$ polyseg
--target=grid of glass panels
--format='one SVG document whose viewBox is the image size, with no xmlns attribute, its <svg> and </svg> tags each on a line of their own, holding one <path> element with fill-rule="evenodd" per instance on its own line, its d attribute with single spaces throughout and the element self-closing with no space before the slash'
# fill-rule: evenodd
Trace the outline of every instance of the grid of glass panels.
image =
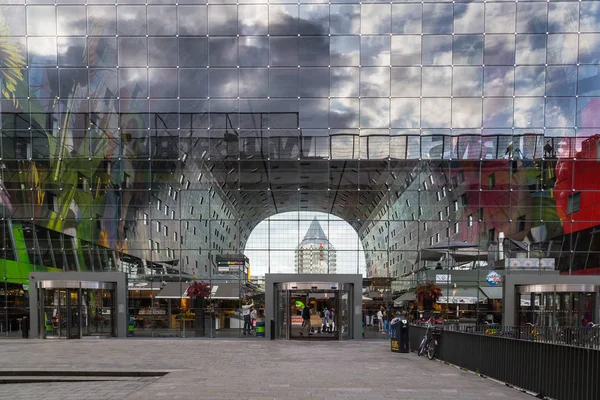
<svg viewBox="0 0 600 400">
<path fill-rule="evenodd" d="M 232 278 L 219 274 L 214 255 L 243 253 L 251 231 L 264 219 L 288 212 L 322 212 L 347 221 L 357 232 L 365 252 L 367 276 L 403 280 L 424 266 L 460 264 L 455 254 L 425 254 L 423 250 L 455 241 L 473 243 L 470 265 L 489 268 L 523 257 L 569 273 L 598 267 L 600 247 L 594 229 L 600 218 L 596 207 L 600 78 L 600 5 L 596 2 L 469 2 L 245 1 L 236 2 L 150 1 L 2 0 L 0 6 L 0 101 L 3 253 L 4 302 L 11 311 L 2 316 L 3 332 L 12 331 L 25 299 L 28 270 L 126 271 L 131 281 L 153 285 L 174 280 Z M 298 242 L 273 250 L 268 239 L 259 251 L 294 251 Z M 276 271 L 270 263 L 259 270 Z M 358 255 L 353 270 L 361 271 Z"/>
</svg>

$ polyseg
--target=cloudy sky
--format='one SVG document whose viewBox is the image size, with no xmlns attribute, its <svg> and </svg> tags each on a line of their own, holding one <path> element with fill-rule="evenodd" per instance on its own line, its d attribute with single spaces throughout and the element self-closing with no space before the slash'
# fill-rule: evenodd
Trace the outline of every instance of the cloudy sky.
<svg viewBox="0 0 600 400">
<path fill-rule="evenodd" d="M 337 273 L 365 273 L 365 262 L 363 249 L 357 234 L 348 223 L 337 217 L 323 213 L 305 212 L 290 212 L 274 216 L 260 223 L 251 234 L 246 246 L 245 254 L 250 260 L 251 276 L 261 276 L 268 272 L 275 273 L 294 273 L 294 263 L 295 249 L 306 233 L 314 216 L 318 219 L 324 232 L 337 251 Z"/>
</svg>

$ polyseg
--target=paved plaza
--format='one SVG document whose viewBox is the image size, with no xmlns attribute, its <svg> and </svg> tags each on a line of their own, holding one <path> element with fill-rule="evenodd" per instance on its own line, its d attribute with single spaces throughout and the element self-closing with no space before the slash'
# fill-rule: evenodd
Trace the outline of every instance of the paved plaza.
<svg viewBox="0 0 600 400">
<path fill-rule="evenodd" d="M 104 376 L 103 381 L 66 381 L 31 383 L 8 383 L 0 385 L 0 399 L 274 399 L 303 399 L 312 397 L 323 399 L 412 399 L 459 400 L 492 399 L 533 399 L 529 395 L 440 362 L 410 354 L 391 353 L 387 341 L 318 342 L 249 340 L 154 339 L 129 339 L 81 340 L 0 340 L 1 378 L 8 376 L 10 371 L 22 371 L 30 374 L 34 371 L 163 371 L 169 373 L 162 377 L 112 378 Z"/>
</svg>

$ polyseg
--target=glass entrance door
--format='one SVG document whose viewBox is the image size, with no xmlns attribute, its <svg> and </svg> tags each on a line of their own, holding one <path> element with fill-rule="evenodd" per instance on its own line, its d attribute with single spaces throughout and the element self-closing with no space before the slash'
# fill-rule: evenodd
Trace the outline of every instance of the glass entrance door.
<svg viewBox="0 0 600 400">
<path fill-rule="evenodd" d="M 288 290 L 288 325 L 287 330 L 289 334 L 288 339 L 333 340 L 338 340 L 341 338 L 340 333 L 340 329 L 343 324 L 343 314 L 341 300 L 338 290 Z"/>
<path fill-rule="evenodd" d="M 78 339 L 84 336 L 116 336 L 115 305 L 115 289 L 94 288 L 40 288 L 40 322 L 41 338 L 55 338 Z"/>
</svg>

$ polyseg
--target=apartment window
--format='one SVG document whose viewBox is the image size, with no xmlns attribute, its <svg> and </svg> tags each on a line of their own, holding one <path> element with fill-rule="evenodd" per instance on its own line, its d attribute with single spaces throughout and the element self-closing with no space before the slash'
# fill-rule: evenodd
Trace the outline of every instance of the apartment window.
<svg viewBox="0 0 600 400">
<path fill-rule="evenodd" d="M 143 222 L 145 226 L 149 225 L 149 217 L 147 213 L 143 213 Z"/>
<path fill-rule="evenodd" d="M 446 206 L 445 208 L 446 214 L 446 216 L 449 216 L 450 214 L 450 206 Z"/>
<path fill-rule="evenodd" d="M 160 199 L 157 199 L 156 207 L 158 211 L 159 210 L 160 211 L 162 207 L 162 203 Z"/>
<path fill-rule="evenodd" d="M 495 173 L 491 173 L 488 177 L 488 184 L 489 188 L 494 188 L 495 186 Z"/>
<path fill-rule="evenodd" d="M 409 240 L 413 240 L 413 234 L 411 231 L 409 234 Z"/>
<path fill-rule="evenodd" d="M 440 192 L 438 191 L 436 191 L 436 198 L 438 202 L 440 201 L 442 197 Z"/>
<path fill-rule="evenodd" d="M 403 239 L 403 243 L 405 246 L 406 242 L 406 236 L 404 236 Z"/>
<path fill-rule="evenodd" d="M 495 228 L 490 228 L 488 232 L 488 242 L 493 242 L 495 239 Z"/>
<path fill-rule="evenodd" d="M 189 211 L 190 215 L 193 215 L 194 209 L 194 207 L 192 206 L 190 206 Z"/>
<path fill-rule="evenodd" d="M 433 175 L 429 175 L 429 180 L 431 184 L 434 184 L 434 180 Z"/>
<path fill-rule="evenodd" d="M 50 192 L 46 192 L 46 202 L 49 210 L 54 212 L 58 212 L 59 207 L 58 206 L 58 196 Z"/>
<path fill-rule="evenodd" d="M 173 200 L 174 200 L 176 201 L 178 197 L 178 192 L 176 191 L 174 191 L 173 196 Z"/>
<path fill-rule="evenodd" d="M 479 221 L 483 221 L 484 217 L 484 210 L 483 208 L 479 208 L 478 211 L 478 219 Z"/>
<path fill-rule="evenodd" d="M 160 233 L 161 231 L 161 223 L 158 221 L 156 221 L 156 231 Z"/>
<path fill-rule="evenodd" d="M 470 214 L 468 216 L 468 221 L 467 226 L 469 227 L 473 226 L 473 216 L 474 215 Z"/>
<path fill-rule="evenodd" d="M 158 241 L 156 241 L 155 244 L 155 251 L 158 253 L 160 253 L 160 245 Z"/>
<path fill-rule="evenodd" d="M 423 231 L 426 231 L 427 229 L 427 222 L 424 222 L 423 225 Z"/>
<path fill-rule="evenodd" d="M 411 206 L 410 201 L 409 199 L 406 199 L 406 206 L 409 207 Z"/>
<path fill-rule="evenodd" d="M 526 218 L 523 214 L 523 216 L 518 217 L 517 222 L 517 232 L 521 232 L 525 230 L 525 218 Z"/>
<path fill-rule="evenodd" d="M 173 239 L 176 243 L 178 240 L 178 234 L 177 232 L 173 232 Z"/>
<path fill-rule="evenodd" d="M 424 181 L 422 185 L 423 185 L 423 189 L 426 191 L 428 190 L 428 186 L 426 181 Z"/>
<path fill-rule="evenodd" d="M 438 217 L 440 221 L 442 221 L 444 216 L 442 211 L 439 211 L 438 213 Z"/>
<path fill-rule="evenodd" d="M 172 186 L 169 186 L 168 192 L 168 196 L 172 198 L 173 196 L 174 190 Z"/>
<path fill-rule="evenodd" d="M 413 212 L 411 215 L 413 221 L 416 220 L 415 215 Z"/>
<path fill-rule="evenodd" d="M 171 219 L 174 220 L 175 218 L 175 212 L 173 209 L 171 212 Z"/>
<path fill-rule="evenodd" d="M 166 247 L 166 254 L 168 258 L 171 257 L 171 249 L 168 247 Z"/>
<path fill-rule="evenodd" d="M 458 211 L 459 207 L 458 201 L 456 200 L 453 201 L 454 210 L 455 212 Z"/>
<path fill-rule="evenodd" d="M 153 244 L 152 240 L 149 239 L 148 242 L 149 247 L 148 247 L 151 251 L 153 248 Z"/>
<path fill-rule="evenodd" d="M 442 189 L 442 197 L 446 197 L 447 195 L 446 186 L 443 186 Z"/>
<path fill-rule="evenodd" d="M 182 184 L 183 184 L 184 180 L 185 180 L 185 176 L 183 175 L 184 174 L 180 175 L 179 183 Z"/>
<path fill-rule="evenodd" d="M 434 243 L 434 239 L 432 235 L 430 238 L 429 236 L 429 244 L 431 247 Z"/>
<path fill-rule="evenodd" d="M 436 243 L 439 243 L 440 241 L 440 234 L 438 233 L 436 233 L 435 238 Z"/>
<path fill-rule="evenodd" d="M 188 189 L 189 189 L 191 184 L 189 180 L 187 180 L 185 186 L 186 191 Z"/>
<path fill-rule="evenodd" d="M 201 173 L 200 172 L 197 179 L 199 183 L 200 182 L 202 178 L 203 174 Z"/>
<path fill-rule="evenodd" d="M 451 235 L 450 227 L 446 227 L 445 229 L 446 233 L 446 237 L 449 238 Z"/>
<path fill-rule="evenodd" d="M 166 226 L 163 226 L 163 232 L 164 236 L 168 236 L 168 226 L 164 225 Z"/>
<path fill-rule="evenodd" d="M 459 224 L 457 221 L 454 225 L 454 234 L 457 234 L 459 231 Z"/>
<path fill-rule="evenodd" d="M 423 207 L 420 206 L 419 209 L 419 216 L 422 216 L 423 214 Z"/>
<path fill-rule="evenodd" d="M 189 229 L 189 221 L 185 221 L 185 226 L 186 230 Z"/>
<path fill-rule="evenodd" d="M 579 211 L 580 209 L 581 192 L 577 192 L 569 196 L 568 201 L 567 210 L 567 214 L 570 214 Z"/>
<path fill-rule="evenodd" d="M 164 210 L 164 215 L 168 217 L 169 213 L 169 206 L 167 205 L 165 205 Z"/>
<path fill-rule="evenodd" d="M 467 197 L 466 193 L 465 193 L 461 195 L 461 200 L 463 208 L 464 207 L 468 204 Z"/>
<path fill-rule="evenodd" d="M 193 235 L 196 235 L 197 231 L 195 225 L 193 228 Z"/>
</svg>

